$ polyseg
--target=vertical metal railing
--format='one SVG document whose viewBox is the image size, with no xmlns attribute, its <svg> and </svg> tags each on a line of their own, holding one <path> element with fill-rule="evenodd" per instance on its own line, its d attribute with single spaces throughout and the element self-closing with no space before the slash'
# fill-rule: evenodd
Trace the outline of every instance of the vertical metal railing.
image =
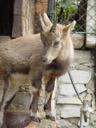
<svg viewBox="0 0 96 128">
<path fill-rule="evenodd" d="M 53 13 L 52 15 L 53 7 L 53 1 L 52 0 L 48 0 L 48 15 L 51 21 L 52 21 L 52 17 Z"/>
</svg>

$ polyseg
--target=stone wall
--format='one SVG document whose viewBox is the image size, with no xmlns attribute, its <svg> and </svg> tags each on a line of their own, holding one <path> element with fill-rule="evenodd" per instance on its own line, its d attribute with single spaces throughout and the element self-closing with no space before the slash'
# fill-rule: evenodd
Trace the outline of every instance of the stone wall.
<svg viewBox="0 0 96 128">
<path fill-rule="evenodd" d="M 80 120 L 80 109 L 82 105 L 81 101 L 79 99 L 76 94 L 69 78 L 68 73 L 67 73 L 61 77 L 57 80 L 58 87 L 56 95 L 56 102 L 57 118 L 59 125 L 60 128 L 68 128 L 72 127 L 74 128 L 78 128 L 78 124 Z M 90 107 L 94 108 L 94 58 L 91 52 L 90 51 L 76 50 L 75 51 L 75 56 L 73 64 L 71 66 L 70 70 L 75 84 L 78 91 L 83 98 L 87 100 Z M 88 126 L 86 127 L 88 128 Z"/>
</svg>

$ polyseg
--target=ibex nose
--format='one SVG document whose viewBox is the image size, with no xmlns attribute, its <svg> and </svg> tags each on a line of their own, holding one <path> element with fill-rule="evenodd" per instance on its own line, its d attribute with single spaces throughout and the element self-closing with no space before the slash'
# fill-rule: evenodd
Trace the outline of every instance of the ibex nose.
<svg viewBox="0 0 96 128">
<path fill-rule="evenodd" d="M 46 57 L 42 57 L 42 60 L 43 62 L 47 62 L 47 58 Z"/>
</svg>

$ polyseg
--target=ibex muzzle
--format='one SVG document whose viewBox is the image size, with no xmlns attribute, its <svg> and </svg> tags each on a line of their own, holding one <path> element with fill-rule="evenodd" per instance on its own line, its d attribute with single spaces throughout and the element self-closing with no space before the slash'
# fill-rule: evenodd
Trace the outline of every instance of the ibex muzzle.
<svg viewBox="0 0 96 128">
<path fill-rule="evenodd" d="M 61 45 L 59 40 L 55 40 L 57 41 L 52 41 L 54 42 L 50 41 L 49 44 L 48 44 L 48 41 L 47 40 L 47 45 L 48 45 L 49 45 L 49 46 L 48 46 L 44 46 L 44 56 L 43 54 L 42 59 L 45 64 L 49 64 L 54 60 L 56 59 L 62 47 L 62 45 Z"/>
</svg>

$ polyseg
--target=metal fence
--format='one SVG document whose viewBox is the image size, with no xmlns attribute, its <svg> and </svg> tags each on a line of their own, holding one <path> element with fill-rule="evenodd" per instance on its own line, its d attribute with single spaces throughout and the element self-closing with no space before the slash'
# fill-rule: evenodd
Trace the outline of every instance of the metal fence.
<svg viewBox="0 0 96 128">
<path fill-rule="evenodd" d="M 58 22 L 63 24 L 67 24 L 73 21 L 74 20 L 78 21 L 77 22 L 74 33 L 90 34 L 96 34 L 96 0 L 53 0 L 53 10 L 49 12 L 49 14 L 51 17 L 53 21 L 58 17 Z"/>
</svg>

